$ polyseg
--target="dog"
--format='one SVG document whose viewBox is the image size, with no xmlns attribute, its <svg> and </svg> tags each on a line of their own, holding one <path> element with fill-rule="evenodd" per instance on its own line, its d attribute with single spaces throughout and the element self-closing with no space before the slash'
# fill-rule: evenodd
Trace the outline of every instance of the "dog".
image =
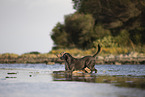
<svg viewBox="0 0 145 97">
<path fill-rule="evenodd" d="M 63 52 L 56 56 L 58 57 L 62 60 L 65 60 L 65 70 L 68 71 L 84 70 L 87 72 L 90 70 L 90 72 L 91 74 L 94 70 L 96 74 L 97 72 L 97 68 L 96 70 L 94 66 L 95 66 L 96 55 L 97 56 L 101 50 L 101 48 L 99 44 L 98 47 L 98 51 L 92 56 L 86 56 L 82 58 L 76 58 L 72 57 L 69 53 Z"/>
</svg>

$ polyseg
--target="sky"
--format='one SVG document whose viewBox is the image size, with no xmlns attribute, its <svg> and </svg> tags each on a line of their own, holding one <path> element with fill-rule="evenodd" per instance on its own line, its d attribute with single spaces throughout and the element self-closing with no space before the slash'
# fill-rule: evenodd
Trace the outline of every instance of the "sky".
<svg viewBox="0 0 145 97">
<path fill-rule="evenodd" d="M 13 53 L 21 55 L 21 54 L 26 53 L 33 51 L 37 51 L 41 53 L 48 53 L 52 48 L 54 44 L 50 36 L 52 31 L 52 30 L 58 22 L 64 23 L 64 16 L 70 14 L 74 13 L 76 11 L 73 9 L 73 5 L 72 0 L 0 0 L 0 54 L 7 53 Z"/>
</svg>

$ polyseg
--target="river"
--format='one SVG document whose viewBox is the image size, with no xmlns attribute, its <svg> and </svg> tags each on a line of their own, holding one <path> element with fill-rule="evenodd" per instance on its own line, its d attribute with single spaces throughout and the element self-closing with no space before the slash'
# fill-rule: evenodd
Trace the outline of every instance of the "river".
<svg viewBox="0 0 145 97">
<path fill-rule="evenodd" d="M 64 71 L 64 65 L 56 64 L 52 65 L 38 64 L 0 64 L 0 97 L 145 97 L 145 65 L 95 65 L 95 67 L 98 71 L 98 73 L 88 74 L 78 73 L 74 74 L 68 73 Z"/>
</svg>

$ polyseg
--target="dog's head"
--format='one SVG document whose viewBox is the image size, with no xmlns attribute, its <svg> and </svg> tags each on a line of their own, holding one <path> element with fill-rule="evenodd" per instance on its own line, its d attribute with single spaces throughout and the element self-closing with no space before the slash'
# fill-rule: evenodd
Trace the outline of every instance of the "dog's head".
<svg viewBox="0 0 145 97">
<path fill-rule="evenodd" d="M 55 55 L 59 58 L 62 59 L 63 55 L 67 52 L 60 52 L 62 53 Z"/>
<path fill-rule="evenodd" d="M 69 53 L 63 52 L 59 54 L 56 56 L 62 60 L 68 60 L 66 59 L 71 58 L 71 55 Z"/>
</svg>

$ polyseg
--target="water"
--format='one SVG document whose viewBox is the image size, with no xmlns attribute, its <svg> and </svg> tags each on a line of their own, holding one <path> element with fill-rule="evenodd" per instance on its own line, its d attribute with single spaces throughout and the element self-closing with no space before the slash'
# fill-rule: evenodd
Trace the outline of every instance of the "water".
<svg viewBox="0 0 145 97">
<path fill-rule="evenodd" d="M 96 65 L 95 68 L 99 69 L 97 74 L 87 74 L 77 73 L 73 74 L 64 71 L 64 65 L 57 64 L 53 65 L 37 64 L 0 64 L 0 97 L 145 97 L 145 65 Z"/>
</svg>

